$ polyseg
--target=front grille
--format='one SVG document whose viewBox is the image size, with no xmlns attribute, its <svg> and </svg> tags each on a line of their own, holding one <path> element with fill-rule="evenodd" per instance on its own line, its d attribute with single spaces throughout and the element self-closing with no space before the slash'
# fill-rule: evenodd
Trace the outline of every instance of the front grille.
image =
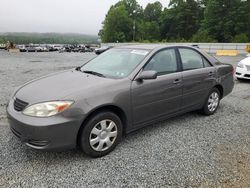
<svg viewBox="0 0 250 188">
<path fill-rule="evenodd" d="M 26 107 L 28 106 L 28 103 L 17 98 L 14 100 L 14 109 L 17 111 L 23 111 L 25 108 Z"/>
<path fill-rule="evenodd" d="M 250 74 L 245 74 L 244 77 L 249 77 L 250 79 Z"/>
</svg>

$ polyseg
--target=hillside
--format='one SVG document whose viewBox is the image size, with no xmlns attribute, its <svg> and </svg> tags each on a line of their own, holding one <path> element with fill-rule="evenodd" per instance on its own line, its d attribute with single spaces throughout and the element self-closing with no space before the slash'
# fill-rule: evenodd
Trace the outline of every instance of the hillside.
<svg viewBox="0 0 250 188">
<path fill-rule="evenodd" d="M 43 43 L 50 44 L 54 43 L 59 44 L 74 44 L 93 43 L 98 43 L 97 40 L 98 40 L 98 36 L 82 34 L 70 33 L 29 33 L 23 32 L 21 33 L 10 32 L 6 33 L 0 33 L 0 43 L 4 43 L 7 41 L 11 41 L 15 43 L 16 44 L 38 43 Z"/>
</svg>

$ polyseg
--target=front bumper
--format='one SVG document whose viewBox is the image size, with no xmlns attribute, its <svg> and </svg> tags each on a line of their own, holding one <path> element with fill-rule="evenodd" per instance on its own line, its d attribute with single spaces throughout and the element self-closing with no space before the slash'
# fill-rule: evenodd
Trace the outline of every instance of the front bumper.
<svg viewBox="0 0 250 188">
<path fill-rule="evenodd" d="M 237 78 L 246 79 L 250 79 L 250 70 L 249 72 L 246 68 L 242 68 L 238 67 L 236 69 L 235 75 Z"/>
<path fill-rule="evenodd" d="M 36 149 L 49 150 L 62 149 L 66 149 L 75 148 L 77 143 L 77 135 L 83 120 L 83 117 L 74 117 L 66 116 L 63 114 L 59 114 L 55 116 L 44 118 L 32 117 L 24 115 L 20 112 L 15 111 L 13 105 L 13 100 L 11 100 L 7 108 L 7 115 L 11 131 L 23 142 L 28 146 Z"/>
</svg>

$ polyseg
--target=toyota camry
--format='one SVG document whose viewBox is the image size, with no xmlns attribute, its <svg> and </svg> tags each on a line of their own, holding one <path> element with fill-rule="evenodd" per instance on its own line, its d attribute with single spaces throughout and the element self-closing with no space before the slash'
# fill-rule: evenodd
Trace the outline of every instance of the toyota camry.
<svg viewBox="0 0 250 188">
<path fill-rule="evenodd" d="M 191 111 L 198 110 L 207 116 L 215 113 L 222 99 L 232 91 L 234 84 L 233 78 L 234 70 L 232 66 L 221 62 L 199 49 L 187 46 L 145 45 L 130 45 L 126 46 L 113 48 L 107 51 L 79 67 L 73 69 L 55 73 L 26 83 L 14 92 L 7 107 L 7 113 L 11 131 L 24 143 L 28 146 L 36 149 L 49 150 L 72 148 L 78 147 L 90 157 L 99 157 L 107 154 L 114 149 L 121 139 L 123 135 L 156 122 Z"/>
</svg>

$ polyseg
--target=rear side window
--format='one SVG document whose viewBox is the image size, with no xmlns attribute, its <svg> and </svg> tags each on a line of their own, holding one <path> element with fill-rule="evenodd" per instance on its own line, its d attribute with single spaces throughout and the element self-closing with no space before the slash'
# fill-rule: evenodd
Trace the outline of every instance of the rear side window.
<svg viewBox="0 0 250 188">
<path fill-rule="evenodd" d="M 175 51 L 174 49 L 165 49 L 167 50 L 163 50 L 154 55 L 153 57 L 149 62 L 144 68 L 144 70 L 152 70 L 157 71 L 158 75 L 163 75 L 175 72 L 177 72 L 177 63 Z"/>
<path fill-rule="evenodd" d="M 203 61 L 203 57 L 200 54 L 193 50 L 184 48 L 180 48 L 179 50 L 182 62 L 183 68 L 183 70 L 190 70 L 202 68 L 204 67 Z"/>
</svg>

